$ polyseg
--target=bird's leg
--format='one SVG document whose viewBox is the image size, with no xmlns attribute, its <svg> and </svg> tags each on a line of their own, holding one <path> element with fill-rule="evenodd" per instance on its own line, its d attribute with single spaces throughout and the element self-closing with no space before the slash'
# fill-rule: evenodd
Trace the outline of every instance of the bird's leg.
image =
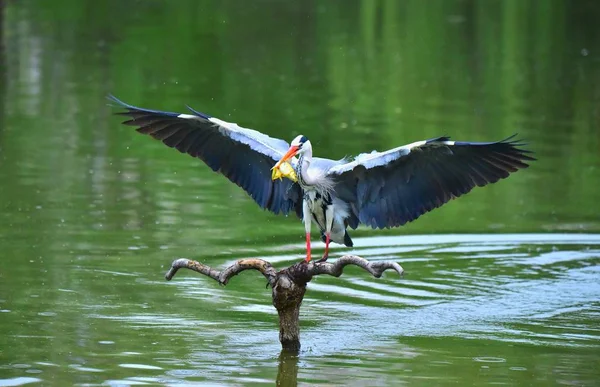
<svg viewBox="0 0 600 387">
<path fill-rule="evenodd" d="M 311 247 L 310 232 L 307 232 L 306 235 L 306 255 L 305 262 L 307 262 L 307 263 L 311 261 Z"/>
<path fill-rule="evenodd" d="M 329 249 L 330 237 L 330 233 L 328 232 L 326 232 L 325 237 L 326 238 L 325 242 L 326 246 L 325 247 L 325 251 L 323 257 L 317 261 L 315 262 L 319 263 L 324 262 L 328 259 Z"/>
<path fill-rule="evenodd" d="M 307 200 L 303 200 L 303 221 L 305 226 L 306 238 L 306 255 L 305 262 L 311 262 L 311 246 L 310 233 L 311 229 L 312 217 L 309 206 Z"/>
<path fill-rule="evenodd" d="M 322 258 L 316 262 L 324 262 L 328 259 L 329 251 L 329 247 L 334 216 L 334 210 L 333 205 L 328 205 L 325 211 L 325 219 L 326 223 L 325 238 L 326 238 L 325 243 L 326 244 L 324 254 Z"/>
</svg>

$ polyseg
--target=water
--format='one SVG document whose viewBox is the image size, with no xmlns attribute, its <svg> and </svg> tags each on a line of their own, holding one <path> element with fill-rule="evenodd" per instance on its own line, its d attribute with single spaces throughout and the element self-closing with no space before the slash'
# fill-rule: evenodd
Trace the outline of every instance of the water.
<svg viewBox="0 0 600 387">
<path fill-rule="evenodd" d="M 242 6 L 237 2 L 62 1 L 2 1 L 0 74 L 0 385 L 133 385 L 137 384 L 300 385 L 598 385 L 600 378 L 600 219 L 598 212 L 600 173 L 600 57 L 596 2 L 481 2 L 447 1 L 432 6 L 418 1 L 302 2 L 257 1 Z M 355 249 L 333 248 L 333 258 L 349 251 L 372 260 L 394 259 L 407 271 L 402 279 L 390 272 L 377 280 L 356 268 L 347 268 L 341 278 L 320 277 L 311 282 L 302 309 L 302 351 L 298 357 L 280 353 L 276 316 L 264 278 L 254 272 L 242 273 L 224 287 L 207 278 L 181 271 L 170 283 L 162 278 L 174 258 L 189 257 L 219 268 L 242 257 L 264 257 L 280 268 L 297 261 L 303 254 L 303 229 L 298 220 L 264 213 L 237 187 L 196 161 L 120 125 L 104 98 L 109 92 L 138 106 L 181 111 L 185 105 L 289 140 L 301 132 L 310 138 L 317 156 L 339 157 L 446 134 L 460 140 L 498 140 L 518 131 L 539 159 L 532 167 L 492 186 L 476 190 L 399 229 L 376 231 L 363 229 L 353 232 Z"/>
</svg>

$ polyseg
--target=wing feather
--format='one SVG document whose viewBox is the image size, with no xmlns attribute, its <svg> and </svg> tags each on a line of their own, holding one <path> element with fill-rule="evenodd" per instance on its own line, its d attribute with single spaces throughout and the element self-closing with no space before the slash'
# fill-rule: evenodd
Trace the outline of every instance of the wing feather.
<svg viewBox="0 0 600 387">
<path fill-rule="evenodd" d="M 450 141 L 449 137 L 440 137 L 424 141 L 420 141 L 384 152 L 375 152 L 360 155 L 352 161 L 335 165 L 329 169 L 328 174 L 336 179 L 336 192 L 341 199 L 349 203 L 349 207 L 360 223 L 376 228 L 383 228 L 399 226 L 416 219 L 423 214 L 442 205 L 452 199 L 468 193 L 476 186 L 484 186 L 498 181 L 521 169 L 529 167 L 527 162 L 536 160 L 530 156 L 531 152 L 522 148 L 525 144 L 512 140 L 514 136 L 501 141 L 480 143 Z M 348 222 L 351 227 L 356 228 L 358 222 Z"/>
<path fill-rule="evenodd" d="M 193 114 L 184 114 L 139 108 L 125 103 L 113 96 L 109 96 L 111 100 L 127 111 L 115 113 L 129 118 L 123 124 L 136 127 L 136 131 L 150 136 L 179 151 L 201 159 L 213 170 L 222 174 L 245 190 L 259 206 L 272 212 L 288 214 L 292 210 L 301 216 L 301 200 L 300 187 L 287 179 L 272 181 L 270 169 L 285 153 L 289 146 L 284 140 L 273 138 L 254 130 L 240 127 L 236 124 L 226 122 L 189 108 Z"/>
</svg>

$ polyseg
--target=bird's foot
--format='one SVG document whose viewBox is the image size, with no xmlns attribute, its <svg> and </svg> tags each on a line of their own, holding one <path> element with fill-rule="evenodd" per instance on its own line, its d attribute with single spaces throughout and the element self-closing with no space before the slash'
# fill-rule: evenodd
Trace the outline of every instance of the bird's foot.
<svg viewBox="0 0 600 387">
<path fill-rule="evenodd" d="M 308 254 L 305 259 L 304 259 L 300 262 L 306 263 L 308 264 L 311 260 L 311 256 L 312 255 Z"/>
<path fill-rule="evenodd" d="M 316 262 L 317 263 L 321 263 L 327 261 L 329 253 L 330 236 L 330 232 L 326 232 L 325 237 L 325 248 L 323 257 Z"/>
<path fill-rule="evenodd" d="M 325 253 L 322 258 L 316 261 L 316 263 L 319 263 L 326 262 L 328 258 L 328 252 L 325 252 Z"/>
</svg>

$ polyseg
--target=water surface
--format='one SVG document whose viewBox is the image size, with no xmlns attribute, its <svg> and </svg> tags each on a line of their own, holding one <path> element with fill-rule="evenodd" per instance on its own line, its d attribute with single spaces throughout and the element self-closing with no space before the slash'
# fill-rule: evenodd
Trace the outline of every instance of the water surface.
<svg viewBox="0 0 600 387">
<path fill-rule="evenodd" d="M 600 219 L 598 212 L 600 173 L 600 36 L 596 25 L 600 9 L 594 1 L 437 1 L 344 1 L 310 2 L 257 1 L 243 5 L 235 1 L 26 1 L 0 2 L 0 386 L 25 385 L 246 384 L 319 385 L 597 385 L 600 378 Z M 474 191 L 397 230 L 354 230 L 355 249 L 334 248 L 334 257 L 350 252 L 372 260 L 396 260 L 407 270 L 403 279 L 387 272 L 380 280 L 352 267 L 339 278 L 320 277 L 311 282 L 302 309 L 302 351 L 298 357 L 280 353 L 276 316 L 264 278 L 251 271 L 236 277 L 225 287 L 193 273 L 179 273 L 171 283 L 162 278 L 173 258 L 188 257 L 220 268 L 242 257 L 264 257 L 280 268 L 298 261 L 303 255 L 303 228 L 298 219 L 274 216 L 259 209 L 241 190 L 197 161 L 120 125 L 104 97 L 110 93 L 138 106 L 184 112 L 186 104 L 215 116 L 289 140 L 301 132 L 310 138 L 316 155 L 336 158 L 446 134 L 457 140 L 494 141 L 518 132 L 539 160 L 509 179 Z"/>
</svg>

